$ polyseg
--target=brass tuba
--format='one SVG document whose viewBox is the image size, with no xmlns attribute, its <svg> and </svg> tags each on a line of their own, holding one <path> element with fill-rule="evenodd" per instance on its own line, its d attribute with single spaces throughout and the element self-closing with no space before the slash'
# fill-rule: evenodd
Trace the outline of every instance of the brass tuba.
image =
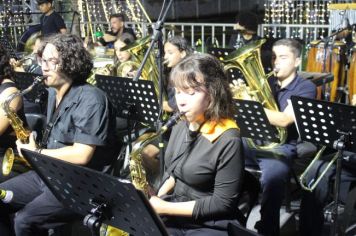
<svg viewBox="0 0 356 236">
<path fill-rule="evenodd" d="M 35 86 L 39 84 L 43 81 L 44 77 L 40 76 L 35 78 L 33 83 L 29 87 L 22 91 L 12 94 L 5 99 L 1 106 L 4 111 L 7 118 L 9 119 L 10 123 L 16 134 L 17 139 L 21 140 L 23 142 L 27 142 L 30 135 L 30 131 L 23 126 L 23 121 L 17 116 L 16 112 L 11 109 L 10 104 L 12 100 L 19 96 L 23 97 L 22 96 L 30 92 Z M 30 164 L 24 158 L 19 156 L 15 156 L 12 148 L 8 148 L 6 151 L 3 159 L 2 170 L 3 175 L 5 176 L 9 175 L 13 167 L 14 162 L 15 162 L 22 166 L 26 169 L 30 169 Z"/>
<path fill-rule="evenodd" d="M 233 68 L 237 68 L 241 71 L 245 78 L 248 86 L 249 92 L 253 94 L 253 99 L 259 102 L 266 108 L 271 110 L 278 111 L 279 109 L 277 104 L 272 93 L 269 85 L 268 80 L 271 74 L 266 75 L 263 68 L 260 57 L 260 49 L 262 45 L 266 40 L 262 39 L 255 42 L 249 44 L 233 52 L 223 59 L 224 67 L 225 71 Z M 278 136 L 281 143 L 272 143 L 266 146 L 258 146 L 253 144 L 250 139 L 250 144 L 256 148 L 263 149 L 269 149 L 274 147 L 280 144 L 284 143 L 287 137 L 287 133 L 285 128 L 277 127 L 278 132 Z M 233 93 L 233 98 L 239 98 L 244 97 L 238 92 Z M 242 91 L 238 89 L 234 91 Z"/>
</svg>

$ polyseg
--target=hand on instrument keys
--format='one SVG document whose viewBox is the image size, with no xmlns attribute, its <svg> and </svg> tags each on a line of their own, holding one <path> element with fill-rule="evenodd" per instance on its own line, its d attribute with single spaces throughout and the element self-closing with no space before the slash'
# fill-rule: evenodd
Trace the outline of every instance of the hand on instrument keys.
<svg viewBox="0 0 356 236">
<path fill-rule="evenodd" d="M 352 98 L 351 104 L 354 106 L 356 106 L 356 94 L 354 94 Z"/>
<path fill-rule="evenodd" d="M 237 99 L 248 100 L 253 100 L 252 96 L 250 95 L 251 93 L 250 89 L 242 79 L 236 79 L 238 80 L 233 80 L 231 84 L 230 82 L 230 88 L 232 92 L 233 96 L 233 98 Z"/>
<path fill-rule="evenodd" d="M 21 149 L 27 149 L 32 151 L 36 151 L 37 150 L 37 146 L 35 140 L 35 138 L 36 132 L 32 132 L 29 137 L 29 142 L 27 143 L 26 144 L 21 142 L 21 140 L 17 139 L 16 142 L 18 152 L 23 158 L 22 152 L 21 154 Z"/>
</svg>

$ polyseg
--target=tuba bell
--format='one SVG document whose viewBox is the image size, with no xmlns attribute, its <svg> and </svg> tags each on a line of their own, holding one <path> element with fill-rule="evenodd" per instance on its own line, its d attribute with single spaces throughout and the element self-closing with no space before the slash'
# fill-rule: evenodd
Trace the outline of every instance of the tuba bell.
<svg viewBox="0 0 356 236">
<path fill-rule="evenodd" d="M 262 39 L 257 41 L 240 48 L 233 52 L 223 59 L 224 67 L 225 71 L 232 69 L 239 69 L 245 77 L 248 88 L 248 93 L 251 94 L 254 100 L 259 102 L 266 108 L 274 111 L 278 111 L 279 109 L 271 90 L 268 82 L 268 78 L 273 74 L 265 74 L 260 57 L 261 54 L 260 49 L 262 45 L 267 40 Z M 260 149 L 270 149 L 284 143 L 287 137 L 287 133 L 285 128 L 276 127 L 278 132 L 279 143 L 271 143 L 265 146 L 258 146 L 253 143 L 252 140 L 249 140 L 249 144 L 254 147 Z M 233 98 L 240 98 L 244 96 L 236 91 L 241 91 L 240 89 L 233 91 Z"/>
</svg>

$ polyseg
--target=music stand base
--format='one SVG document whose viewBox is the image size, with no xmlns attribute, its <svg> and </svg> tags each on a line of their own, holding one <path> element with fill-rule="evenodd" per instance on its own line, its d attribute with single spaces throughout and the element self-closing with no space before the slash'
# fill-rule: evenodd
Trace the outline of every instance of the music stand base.
<svg viewBox="0 0 356 236">
<path fill-rule="evenodd" d="M 98 217 L 92 214 L 89 214 L 85 216 L 83 220 L 83 225 L 89 228 L 92 236 L 98 236 L 100 235 L 99 231 L 102 224 Z"/>
</svg>

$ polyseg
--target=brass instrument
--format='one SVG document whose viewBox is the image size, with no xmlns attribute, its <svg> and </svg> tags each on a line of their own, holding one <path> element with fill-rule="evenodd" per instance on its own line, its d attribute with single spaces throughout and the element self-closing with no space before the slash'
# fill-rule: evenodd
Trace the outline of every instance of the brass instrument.
<svg viewBox="0 0 356 236">
<path fill-rule="evenodd" d="M 316 180 L 313 179 L 310 184 L 307 184 L 306 181 L 306 177 L 310 170 L 317 161 L 319 160 L 323 153 L 326 147 L 327 146 L 323 146 L 318 152 L 312 161 L 301 175 L 300 174 L 299 180 L 301 187 L 305 190 L 312 192 L 319 183 L 326 173 L 338 158 L 338 153 L 334 155 L 332 159 L 330 160 L 328 164 Z"/>
<path fill-rule="evenodd" d="M 18 67 L 25 65 L 29 65 L 32 64 L 33 61 L 35 61 L 35 56 L 34 54 L 30 54 L 30 55 L 24 57 L 20 59 L 16 62 L 15 66 Z M 31 63 L 28 63 L 28 61 L 31 61 Z"/>
<path fill-rule="evenodd" d="M 243 74 L 247 82 L 248 87 L 250 91 L 253 95 L 253 99 L 259 102 L 266 108 L 271 110 L 278 111 L 278 106 L 271 91 L 268 81 L 268 79 L 272 74 L 266 75 L 263 68 L 260 57 L 260 49 L 262 45 L 266 40 L 262 39 L 257 41 L 240 48 L 229 55 L 223 59 L 224 67 L 225 71 L 230 69 L 235 68 L 239 69 Z M 270 149 L 285 142 L 287 135 L 286 128 L 276 127 L 278 131 L 278 136 L 281 143 L 272 143 L 266 146 L 257 146 L 250 139 L 249 142 L 250 146 L 261 149 Z M 244 97 L 238 93 L 233 94 L 234 98 Z"/>
<path fill-rule="evenodd" d="M 131 55 L 131 60 L 126 62 L 121 63 L 117 70 L 119 74 L 117 76 L 124 76 L 122 73 L 125 67 L 133 67 L 138 69 L 140 67 L 140 63 L 142 62 L 149 45 L 151 38 L 147 36 L 127 46 L 122 48 L 121 51 L 128 51 Z M 154 57 L 152 53 L 151 53 L 148 58 L 143 68 L 141 76 L 144 80 L 148 80 L 153 81 L 155 88 L 156 93 L 158 97 L 159 91 L 159 75 L 157 66 L 156 66 Z"/>
<path fill-rule="evenodd" d="M 96 85 L 96 81 L 95 76 L 96 74 L 103 75 L 108 75 L 116 76 L 117 74 L 117 68 L 116 64 L 108 64 L 103 67 L 98 68 L 94 69 L 93 69 L 91 74 L 86 81 L 88 83 L 95 86 Z"/>
<path fill-rule="evenodd" d="M 131 180 L 136 189 L 140 190 L 144 193 L 146 197 L 149 197 L 149 185 L 146 176 L 146 172 L 143 166 L 142 162 L 142 158 L 141 154 L 143 149 L 154 140 L 164 133 L 177 123 L 180 118 L 184 113 L 180 113 L 178 112 L 171 117 L 157 132 L 153 133 L 147 133 L 139 137 L 139 139 L 135 143 L 130 154 L 130 161 L 129 165 L 131 177 Z M 129 235 L 121 230 L 111 226 L 107 226 L 105 236 L 112 236 Z"/>
<path fill-rule="evenodd" d="M 35 78 L 33 83 L 29 87 L 22 91 L 12 94 L 5 99 L 1 106 L 10 122 L 10 124 L 14 130 L 17 138 L 18 139 L 25 143 L 27 142 L 30 135 L 30 131 L 23 126 L 23 121 L 18 117 L 16 113 L 10 106 L 11 101 L 17 97 L 22 96 L 30 92 L 35 86 L 39 84 L 43 81 L 44 77 L 39 76 Z M 14 162 L 18 163 L 25 166 L 26 168 L 30 168 L 30 164 L 22 157 L 14 155 L 12 148 L 8 148 L 6 151 L 3 159 L 2 170 L 3 175 L 5 176 L 9 175 L 13 167 Z"/>
</svg>

